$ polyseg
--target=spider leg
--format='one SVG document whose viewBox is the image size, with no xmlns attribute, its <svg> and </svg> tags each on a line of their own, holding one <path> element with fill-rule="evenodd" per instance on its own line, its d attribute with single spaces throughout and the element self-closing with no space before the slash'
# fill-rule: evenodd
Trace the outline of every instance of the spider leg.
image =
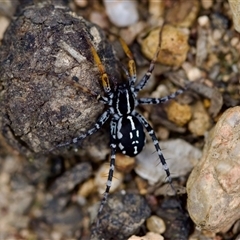
<svg viewBox="0 0 240 240">
<path fill-rule="evenodd" d="M 146 129 L 148 133 L 151 137 L 154 145 L 158 154 L 160 160 L 164 170 L 166 172 L 167 178 L 168 181 L 172 188 L 175 189 L 172 186 L 172 180 L 170 174 L 169 168 L 164 157 L 160 147 L 159 144 L 159 143 L 155 134 L 154 131 L 150 125 L 144 117 L 138 113 L 134 111 L 133 114 L 133 115 L 137 117 L 137 118 Z"/>
<path fill-rule="evenodd" d="M 110 108 L 102 114 L 99 118 L 95 124 L 93 128 L 90 129 L 85 133 L 77 137 L 72 139 L 72 140 L 58 145 L 49 151 L 53 151 L 55 149 L 68 146 L 73 144 L 77 144 L 80 141 L 96 132 L 100 129 L 109 118 L 111 114 L 111 110 Z"/>
<path fill-rule="evenodd" d="M 71 78 L 73 79 L 72 80 L 66 79 L 65 81 L 69 84 L 73 86 L 77 89 L 78 89 L 83 92 L 93 96 L 94 97 L 98 98 L 100 95 L 96 92 L 92 90 L 87 87 L 82 85 L 78 82 L 80 80 L 75 76 Z"/>
<path fill-rule="evenodd" d="M 111 147 L 110 169 L 109 167 L 108 177 L 106 185 L 106 189 L 104 193 L 103 197 L 101 201 L 97 216 L 99 217 L 101 212 L 102 212 L 104 205 L 106 204 L 110 189 L 112 184 L 112 180 L 115 167 L 116 149 L 117 149 L 116 138 L 116 125 L 114 121 L 115 120 L 111 121 L 110 125 L 113 135 L 111 138 L 110 149 Z M 99 218 L 97 221 L 97 228 L 99 225 Z"/>
<path fill-rule="evenodd" d="M 104 92 L 108 94 L 111 90 L 111 88 L 110 84 L 109 79 L 104 66 L 101 61 L 99 56 L 92 43 L 90 42 L 89 38 L 85 37 L 87 38 L 85 38 L 88 43 L 94 59 L 95 64 L 96 63 L 99 70 L 101 74 L 101 83 L 104 90 Z"/>
<path fill-rule="evenodd" d="M 120 37 L 118 37 L 121 45 L 124 51 L 124 52 L 129 59 L 128 64 L 128 70 L 129 74 L 125 71 L 124 71 L 128 78 L 129 79 L 130 87 L 134 88 L 134 85 L 137 79 L 136 66 L 132 53 L 124 40 Z"/>
<path fill-rule="evenodd" d="M 172 99 L 176 98 L 176 97 L 184 92 L 185 91 L 180 89 L 175 92 L 167 96 L 160 98 L 143 98 L 137 99 L 138 104 L 155 104 L 164 103 Z"/>
<path fill-rule="evenodd" d="M 159 33 L 159 41 L 157 49 L 154 55 L 152 60 L 151 61 L 148 69 L 146 73 L 142 78 L 138 84 L 136 85 L 135 89 L 135 93 L 137 93 L 142 89 L 143 89 L 146 84 L 150 78 L 154 69 L 156 60 L 157 60 L 159 54 L 161 49 L 161 45 L 162 33 L 164 25 L 163 25 Z"/>
</svg>

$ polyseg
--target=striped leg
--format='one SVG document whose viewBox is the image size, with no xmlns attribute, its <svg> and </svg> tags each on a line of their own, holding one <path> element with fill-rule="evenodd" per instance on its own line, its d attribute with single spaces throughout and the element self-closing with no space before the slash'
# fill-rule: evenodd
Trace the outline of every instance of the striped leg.
<svg viewBox="0 0 240 240">
<path fill-rule="evenodd" d="M 72 139 L 71 141 L 60 144 L 59 144 L 51 150 L 49 151 L 53 151 L 55 149 L 68 146 L 73 144 L 73 145 L 78 143 L 80 141 L 98 131 L 104 124 L 109 118 L 111 113 L 111 109 L 109 109 L 103 113 L 99 118 L 95 124 L 93 128 L 89 129 L 86 133 L 81 135 L 77 137 Z"/>
<path fill-rule="evenodd" d="M 111 187 L 112 181 L 113 176 L 115 167 L 116 149 L 117 149 L 116 140 L 116 135 L 114 134 L 111 139 L 111 145 L 110 143 L 111 153 L 110 166 L 108 175 L 108 179 L 106 185 L 106 190 L 105 190 L 103 198 L 100 204 L 100 206 L 98 212 L 98 216 L 99 217 L 101 212 L 102 212 L 104 205 L 106 204 L 109 193 Z M 114 122 L 111 122 L 111 128 L 116 128 L 116 125 L 114 125 Z M 98 218 L 97 223 L 97 228 L 99 225 L 99 218 Z M 116 130 L 114 131 L 113 129 L 113 132 L 116 132 Z"/>
<path fill-rule="evenodd" d="M 164 26 L 163 25 L 159 33 L 159 41 L 157 49 L 152 60 L 151 61 L 150 65 L 147 72 L 140 81 L 135 88 L 135 93 L 137 93 L 142 89 L 143 89 L 147 82 L 150 78 L 154 69 L 155 63 L 157 59 L 161 49 L 161 43 L 162 35 L 162 31 Z"/>
<path fill-rule="evenodd" d="M 66 79 L 65 82 L 66 82 L 82 92 L 86 93 L 93 96 L 93 97 L 100 98 L 100 95 L 94 91 L 85 86 L 84 86 L 79 83 L 79 79 L 75 76 L 74 77 L 73 75 L 72 80 Z"/>
<path fill-rule="evenodd" d="M 147 82 L 150 78 L 154 69 L 155 63 L 156 60 L 160 50 L 159 48 L 157 52 L 155 55 L 155 56 L 151 62 L 149 68 L 147 72 L 140 81 L 137 85 L 134 90 L 135 93 L 137 93 L 142 89 L 143 89 Z"/>
<path fill-rule="evenodd" d="M 138 119 L 141 123 L 146 129 L 148 133 L 151 137 L 157 152 L 163 167 L 164 171 L 166 172 L 167 178 L 168 181 L 172 188 L 173 188 L 171 182 L 172 184 L 172 180 L 170 174 L 169 168 L 163 155 L 161 150 L 156 136 L 153 129 L 152 128 L 143 116 L 136 112 L 133 112 L 133 113 Z"/>
<path fill-rule="evenodd" d="M 85 38 L 86 40 L 89 45 L 91 51 L 94 59 L 94 61 L 98 68 L 101 75 L 101 84 L 103 88 L 105 93 L 108 94 L 111 90 L 110 82 L 104 66 L 102 63 L 100 58 L 98 54 L 90 40 L 90 38 L 86 37 Z M 86 36 L 89 34 L 84 30 Z"/>
<path fill-rule="evenodd" d="M 155 104 L 164 103 L 172 99 L 176 98 L 176 97 L 184 92 L 185 91 L 180 89 L 175 92 L 167 96 L 160 98 L 141 98 L 137 100 L 138 102 L 138 104 Z"/>
<path fill-rule="evenodd" d="M 106 30 L 109 34 L 115 36 L 119 41 L 125 54 L 128 58 L 129 59 L 128 64 L 128 70 L 126 70 L 124 66 L 120 63 L 123 70 L 129 81 L 130 87 L 133 88 L 134 88 L 134 85 L 137 79 L 136 66 L 133 55 L 131 51 L 127 45 L 123 38 L 122 38 L 118 35 L 114 33 L 107 30 Z"/>
<path fill-rule="evenodd" d="M 126 43 L 121 37 L 118 37 L 124 51 L 126 55 L 129 59 L 128 64 L 128 68 L 129 74 L 125 72 L 125 73 L 127 76 L 129 80 L 130 86 L 131 87 L 133 88 L 135 83 L 137 79 L 136 66 L 135 62 L 133 58 L 133 55 Z"/>
</svg>

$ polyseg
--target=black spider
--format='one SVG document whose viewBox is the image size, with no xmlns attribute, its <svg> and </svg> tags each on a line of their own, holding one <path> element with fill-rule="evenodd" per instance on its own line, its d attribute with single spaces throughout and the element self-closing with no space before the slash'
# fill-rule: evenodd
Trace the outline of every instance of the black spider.
<svg viewBox="0 0 240 240">
<path fill-rule="evenodd" d="M 142 150 L 145 144 L 145 138 L 144 127 L 151 137 L 163 167 L 166 173 L 168 181 L 171 184 L 170 172 L 161 150 L 156 136 L 153 129 L 147 121 L 142 115 L 135 111 L 136 107 L 141 104 L 155 104 L 164 103 L 182 93 L 184 90 L 179 90 L 168 96 L 161 98 L 143 98 L 137 99 L 138 92 L 143 89 L 150 77 L 153 71 L 155 63 L 161 48 L 160 41 L 154 57 L 151 62 L 148 70 L 146 73 L 135 87 L 135 83 L 137 79 L 135 62 L 129 49 L 125 42 L 120 38 L 121 44 L 125 53 L 129 57 L 128 70 L 123 68 L 127 79 L 120 84 L 116 85 L 114 89 L 111 88 L 109 79 L 104 67 L 95 49 L 89 40 L 87 39 L 93 55 L 94 60 L 98 67 L 101 74 L 101 83 L 105 94 L 104 96 L 100 96 L 88 89 L 82 86 L 83 91 L 87 92 L 97 97 L 99 102 L 107 105 L 107 109 L 99 118 L 93 127 L 83 134 L 65 143 L 57 145 L 57 148 L 71 145 L 75 145 L 88 136 L 91 135 L 100 129 L 107 120 L 110 119 L 110 129 L 111 137 L 110 142 L 111 154 L 110 167 L 104 195 L 99 208 L 98 215 L 100 214 L 107 199 L 111 185 L 115 166 L 115 160 L 116 150 L 119 149 L 124 154 L 132 157 L 138 155 Z M 160 40 L 161 38 L 161 31 L 160 33 Z"/>
</svg>

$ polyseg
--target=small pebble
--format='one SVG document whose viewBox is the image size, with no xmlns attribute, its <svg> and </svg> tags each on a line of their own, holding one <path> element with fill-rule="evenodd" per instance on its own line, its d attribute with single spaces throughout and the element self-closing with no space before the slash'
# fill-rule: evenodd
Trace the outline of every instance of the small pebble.
<svg viewBox="0 0 240 240">
<path fill-rule="evenodd" d="M 87 0 L 74 0 L 75 3 L 78 7 L 83 8 L 87 6 L 88 2 Z"/>
<path fill-rule="evenodd" d="M 169 131 L 167 128 L 160 126 L 159 128 L 158 126 L 157 133 L 157 137 L 161 140 L 167 140 L 169 137 L 170 132 Z"/>
<path fill-rule="evenodd" d="M 223 35 L 223 32 L 217 29 L 214 29 L 213 32 L 212 36 L 215 41 L 220 41 L 218 40 L 222 39 Z"/>
<path fill-rule="evenodd" d="M 231 44 L 231 46 L 236 47 L 239 42 L 239 38 L 237 37 L 233 37 L 230 42 Z"/>
<path fill-rule="evenodd" d="M 209 78 L 214 79 L 216 79 L 219 73 L 220 69 L 220 68 L 217 64 L 219 63 L 219 59 L 216 54 L 212 53 L 211 53 L 209 54 L 208 55 L 206 60 L 205 58 L 206 62 L 205 60 L 205 65 L 207 69 L 211 69 L 209 73 Z"/>
<path fill-rule="evenodd" d="M 101 28 L 106 29 L 109 27 L 109 22 L 106 15 L 101 12 L 97 11 L 92 11 L 90 14 L 89 19 L 91 22 L 96 24 L 101 27 Z"/>
<path fill-rule="evenodd" d="M 207 79 L 205 79 L 205 83 L 204 84 L 200 82 L 195 82 L 192 86 L 194 90 L 195 91 L 199 93 L 206 98 L 210 99 L 211 101 L 210 108 L 209 106 L 208 112 L 210 116 L 215 117 L 218 115 L 223 105 L 223 98 L 222 94 L 219 90 L 219 89 L 211 85 L 213 84 Z"/>
<path fill-rule="evenodd" d="M 104 207 L 102 212 L 99 217 L 99 226 L 95 225 L 92 231 L 95 237 L 90 239 L 114 239 L 123 240 L 127 239 L 131 236 L 138 231 L 145 221 L 150 215 L 151 211 L 147 203 L 146 199 L 138 194 L 128 193 L 124 194 L 120 193 L 116 193 L 114 194 L 110 194 L 107 202 Z"/>
<path fill-rule="evenodd" d="M 166 21 L 176 26 L 181 27 L 187 28 L 191 27 L 194 23 L 197 17 L 200 7 L 199 0 L 192 0 L 190 1 L 175 1 L 171 8 L 169 9 L 168 10 L 167 17 Z"/>
<path fill-rule="evenodd" d="M 200 69 L 196 67 L 194 67 L 190 69 L 187 74 L 188 78 L 190 81 L 194 81 L 200 79 L 202 75 Z"/>
<path fill-rule="evenodd" d="M 86 162 L 84 162 L 76 165 L 70 169 L 65 172 L 53 182 L 50 188 L 50 189 L 54 195 L 60 195 L 65 194 L 69 192 L 78 184 L 82 182 L 89 177 L 92 173 L 92 169 L 90 164 Z"/>
<path fill-rule="evenodd" d="M 189 122 L 192 117 L 192 112 L 191 108 L 187 105 L 183 105 L 173 100 L 173 101 L 170 102 L 168 106 L 166 106 L 166 110 L 167 114 L 169 120 L 173 122 L 177 125 L 180 126 L 184 126 L 185 124 Z"/>
<path fill-rule="evenodd" d="M 203 102 L 204 109 L 205 107 L 206 109 L 210 107 L 211 101 L 209 99 L 204 99 Z"/>
<path fill-rule="evenodd" d="M 122 38 L 127 44 L 127 45 L 131 45 L 136 38 L 147 26 L 147 24 L 146 23 L 142 21 L 139 21 L 131 25 L 127 28 L 120 29 L 120 35 Z"/>
<path fill-rule="evenodd" d="M 161 202 L 160 206 L 156 210 L 155 212 L 157 216 L 161 217 L 164 221 L 166 225 L 166 230 L 164 234 L 165 239 L 182 240 L 188 240 L 189 233 L 192 231 L 192 224 L 188 214 L 185 208 L 180 207 L 183 206 L 179 198 L 175 192 L 175 196 L 171 198 L 164 198 Z"/>
<path fill-rule="evenodd" d="M 106 9 L 106 12 L 111 22 L 118 27 L 126 27 L 137 22 L 139 18 L 139 16 L 137 8 L 136 1 L 128 1 L 116 0 L 114 1 L 110 0 L 105 0 L 103 1 Z"/>
<path fill-rule="evenodd" d="M 150 0 L 149 1 L 148 12 L 152 15 L 156 17 L 158 17 L 162 15 L 164 10 L 164 5 L 162 1 Z"/>
<path fill-rule="evenodd" d="M 6 156 L 5 160 L 4 158 L 3 164 L 1 168 L 2 172 L 6 174 L 13 174 L 19 169 L 19 165 L 20 163 L 18 159 L 13 157 L 14 156 Z"/>
<path fill-rule="evenodd" d="M 146 195 L 147 193 L 147 189 L 148 185 L 147 181 L 139 177 L 136 177 L 135 180 L 137 186 L 140 194 L 142 195 Z"/>
<path fill-rule="evenodd" d="M 117 154 L 116 157 L 116 161 L 115 165 L 117 170 L 120 172 L 128 173 L 129 172 L 134 168 L 135 164 L 135 158 L 131 158 L 131 157 L 121 154 Z"/>
<path fill-rule="evenodd" d="M 198 36 L 196 44 L 196 66 L 200 68 L 203 68 L 203 66 L 208 59 L 209 51 L 208 52 L 209 46 L 208 42 L 209 36 L 209 32 L 208 27 L 198 27 L 197 30 L 197 36 Z M 185 71 L 190 75 L 188 72 L 192 69 L 195 69 L 191 64 L 189 64 L 191 67 L 189 71 Z M 196 78 L 194 75 L 198 74 L 194 72 L 192 72 L 196 74 L 192 74 L 194 78 L 193 80 L 195 80 L 197 79 L 197 75 Z M 200 72 L 199 69 L 197 68 L 198 71 Z M 201 73 L 199 73 L 199 74 L 200 75 Z"/>
<path fill-rule="evenodd" d="M 195 81 L 201 78 L 202 76 L 202 74 L 199 68 L 195 67 L 193 67 L 190 63 L 186 62 L 182 64 L 182 68 L 185 70 L 188 80 L 193 81 Z"/>
<path fill-rule="evenodd" d="M 163 15 L 165 6 L 164 7 L 164 3 L 163 1 L 149 0 L 148 12 L 153 16 L 156 18 L 158 18 Z"/>
<path fill-rule="evenodd" d="M 164 27 L 162 33 L 161 46 L 161 50 L 158 56 L 157 62 L 158 62 L 165 65 L 176 66 L 180 66 L 185 60 L 189 49 L 188 40 L 188 35 L 184 33 L 184 32 L 173 26 L 169 25 L 164 25 Z M 146 38 L 144 38 L 141 44 L 141 48 L 143 53 L 147 58 L 151 60 L 156 52 L 159 41 L 159 35 L 160 29 L 158 28 L 153 30 L 148 34 Z"/>
<path fill-rule="evenodd" d="M 160 234 L 164 233 L 166 229 L 166 226 L 163 220 L 163 219 L 160 218 L 160 217 L 153 215 L 151 217 L 147 219 L 147 226 L 148 230 L 150 230 L 152 232 Z"/>
<path fill-rule="evenodd" d="M 201 0 L 201 4 L 203 8 L 207 10 L 208 9 L 210 9 L 213 5 L 213 0 Z"/>
<path fill-rule="evenodd" d="M 91 178 L 82 184 L 81 185 L 78 191 L 78 195 L 84 197 L 88 197 L 90 193 L 91 194 L 94 190 L 94 185 L 95 187 L 94 180 Z"/>
<path fill-rule="evenodd" d="M 109 171 L 110 166 L 109 165 L 109 164 L 104 163 L 98 170 L 95 177 L 94 181 L 99 193 L 102 194 L 105 192 L 106 188 L 107 179 Z M 110 190 L 110 192 L 114 192 L 121 184 L 123 180 L 124 174 L 115 169 L 114 171 L 114 175 L 112 179 L 112 184 Z"/>
<path fill-rule="evenodd" d="M 154 98 L 159 98 L 169 95 L 169 92 L 167 87 L 165 86 L 167 85 L 162 84 L 158 85 L 158 86 L 156 90 L 152 92 L 151 97 Z"/>
<path fill-rule="evenodd" d="M 216 238 L 215 239 L 216 235 L 217 234 L 211 233 L 211 235 L 205 231 L 203 230 L 202 232 L 200 228 L 195 227 L 194 232 L 190 235 L 188 240 L 204 240 L 202 239 L 207 240 L 223 240 L 221 239 Z"/>
<path fill-rule="evenodd" d="M 239 136 L 240 128 L 240 106 L 229 109 L 220 117 L 214 129 L 210 132 L 205 144 L 202 158 L 192 172 L 188 180 L 187 185 L 188 199 L 187 201 L 188 209 L 191 219 L 202 229 L 213 232 L 227 232 L 237 220 L 240 219 L 240 194 L 239 196 L 240 188 L 240 146 Z"/>
<path fill-rule="evenodd" d="M 198 101 L 198 102 L 191 106 L 192 110 L 192 118 L 189 123 L 188 126 L 189 131 L 196 135 L 197 136 L 204 136 L 204 134 L 208 131 L 211 126 L 211 120 L 208 113 L 207 112 L 202 103 L 203 102 Z"/>
<path fill-rule="evenodd" d="M 22 238 L 29 239 L 33 239 L 34 237 L 32 232 L 30 232 L 32 231 L 27 229 L 23 229 L 19 231 L 19 235 L 20 234 Z"/>
<path fill-rule="evenodd" d="M 200 16 L 198 19 L 198 23 L 201 27 L 205 27 L 209 25 L 209 17 L 205 15 L 204 16 Z"/>
<path fill-rule="evenodd" d="M 156 233 L 150 232 L 148 232 L 145 236 L 141 236 L 141 237 L 135 235 L 131 236 L 128 240 L 164 240 L 163 236 L 160 235 Z"/>
<path fill-rule="evenodd" d="M 43 220 L 38 224 L 41 225 L 46 224 L 49 226 L 53 225 L 52 229 L 53 231 L 63 236 L 59 239 L 69 239 L 67 233 L 70 233 L 75 230 L 79 227 L 79 223 L 81 223 L 83 219 L 81 209 L 77 206 L 76 205 L 72 206 L 70 204 L 70 206 L 63 209 L 59 212 L 55 210 L 54 212 L 54 208 L 52 205 L 52 209 L 48 209 L 44 211 L 43 215 L 41 216 Z M 52 239 L 49 234 L 48 236 L 50 237 L 46 239 Z M 53 233 L 52 230 L 51 233 Z"/>
<path fill-rule="evenodd" d="M 89 155 L 91 158 L 92 159 L 97 161 L 100 160 L 105 160 L 107 155 L 109 154 L 109 149 L 108 145 L 105 145 L 101 143 L 98 144 L 100 145 L 94 145 L 89 147 L 88 150 Z"/>
<path fill-rule="evenodd" d="M 9 183 L 11 175 L 8 173 L 2 172 L 0 176 L 0 184 L 3 185 L 7 185 Z"/>
<path fill-rule="evenodd" d="M 61 233 L 56 231 L 53 231 L 51 234 L 52 240 L 61 240 L 62 236 L 63 237 Z"/>
</svg>

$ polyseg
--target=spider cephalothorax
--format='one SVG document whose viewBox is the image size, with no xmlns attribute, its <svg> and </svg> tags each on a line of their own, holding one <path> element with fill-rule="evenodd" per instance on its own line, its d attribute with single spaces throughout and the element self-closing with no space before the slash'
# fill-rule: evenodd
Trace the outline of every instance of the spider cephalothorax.
<svg viewBox="0 0 240 240">
<path fill-rule="evenodd" d="M 106 203 L 108 194 L 111 186 L 113 174 L 114 172 L 116 151 L 118 150 L 122 153 L 129 156 L 135 156 L 141 152 L 145 144 L 145 138 L 144 127 L 152 139 L 152 140 L 155 147 L 164 170 L 165 170 L 169 184 L 171 181 L 170 172 L 161 150 L 156 136 L 153 129 L 144 117 L 135 110 L 137 105 L 146 104 L 157 104 L 166 102 L 169 100 L 174 98 L 183 92 L 183 90 L 179 90 L 168 96 L 161 98 L 137 98 L 139 91 L 143 89 L 150 77 L 154 68 L 154 65 L 160 50 L 160 43 L 152 60 L 148 70 L 139 83 L 135 85 L 137 79 L 135 63 L 132 54 L 124 41 L 121 38 L 120 41 L 124 51 L 129 58 L 128 69 L 123 68 L 126 78 L 123 82 L 117 85 L 114 89 L 110 86 L 110 82 L 107 74 L 96 51 L 90 41 L 88 40 L 95 62 L 97 65 L 101 74 L 101 83 L 103 87 L 105 95 L 103 96 L 97 96 L 97 94 L 88 90 L 88 92 L 97 97 L 99 101 L 107 106 L 106 110 L 99 118 L 93 127 L 83 134 L 71 140 L 73 141 L 60 144 L 56 147 L 61 147 L 79 143 L 83 139 L 100 129 L 109 118 L 110 120 L 110 145 L 111 151 L 110 166 L 106 188 L 99 210 L 98 215 L 102 210 L 105 203 Z M 161 38 L 161 32 L 160 34 L 160 40 Z"/>
</svg>

